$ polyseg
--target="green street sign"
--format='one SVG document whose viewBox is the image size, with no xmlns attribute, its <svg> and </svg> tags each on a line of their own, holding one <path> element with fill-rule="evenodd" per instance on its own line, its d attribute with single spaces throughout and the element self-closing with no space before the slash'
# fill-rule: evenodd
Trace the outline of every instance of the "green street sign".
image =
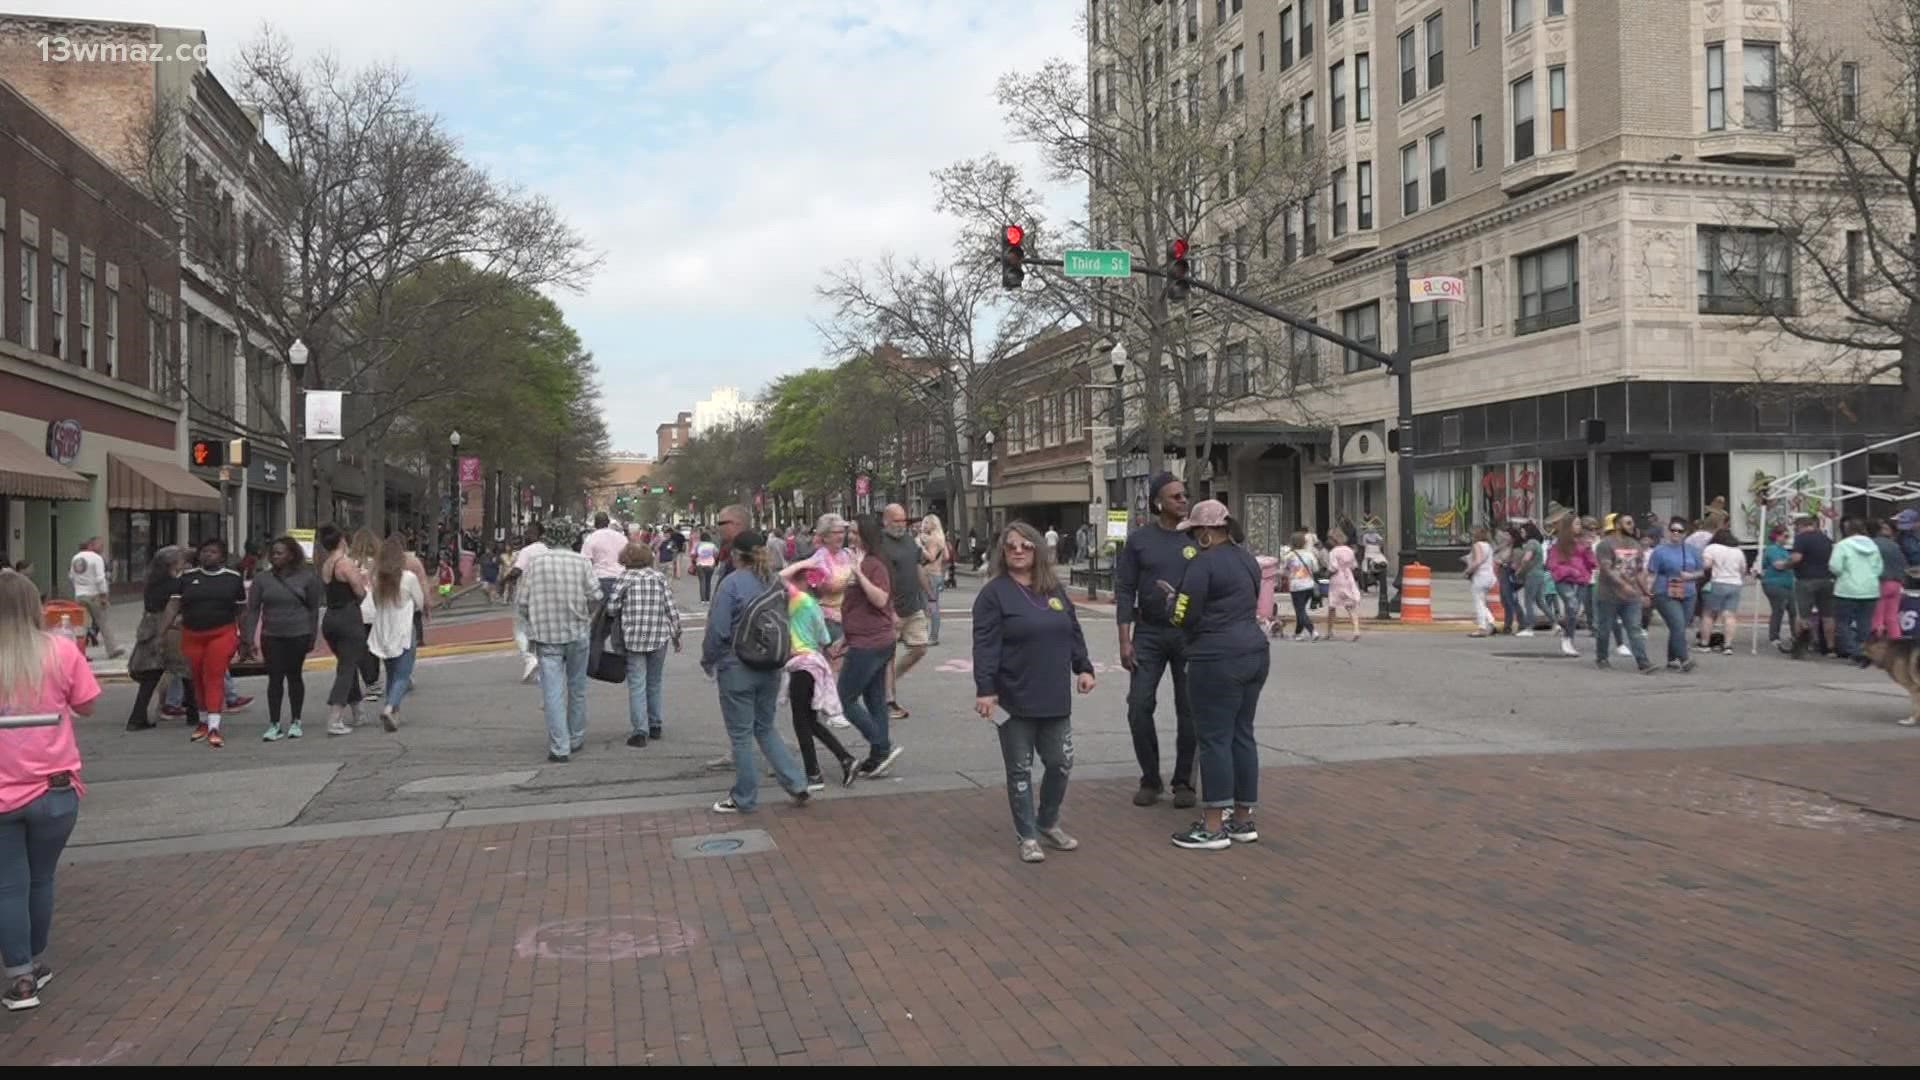
<svg viewBox="0 0 1920 1080">
<path fill-rule="evenodd" d="M 1108 277 L 1123 278 L 1131 275 L 1131 254 L 1123 250 L 1069 250 L 1062 252 L 1063 272 L 1069 277 Z"/>
<path fill-rule="evenodd" d="M 652 486 L 649 492 L 654 495 L 664 495 L 666 489 L 662 486 Z"/>
</svg>

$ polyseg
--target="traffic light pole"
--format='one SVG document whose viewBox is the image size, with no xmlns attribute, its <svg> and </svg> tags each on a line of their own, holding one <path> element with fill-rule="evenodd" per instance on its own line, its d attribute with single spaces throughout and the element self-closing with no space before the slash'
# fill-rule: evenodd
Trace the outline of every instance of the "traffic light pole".
<svg viewBox="0 0 1920 1080">
<path fill-rule="evenodd" d="M 1397 385 L 1397 454 L 1403 459 L 1397 473 L 1397 495 L 1399 526 L 1398 564 L 1402 569 L 1411 562 L 1417 543 L 1413 471 L 1411 467 L 1414 421 L 1410 354 L 1411 303 L 1409 261 L 1404 252 L 1395 254 L 1396 348 L 1390 353 L 1263 302 L 1190 276 L 1179 279 L 1186 285 L 1254 311 L 1370 359 L 1395 377 Z M 1130 273 L 1174 281 L 1166 271 L 1135 263 Z M 1388 618 L 1389 600 L 1385 584 L 1380 585 L 1378 617 Z M 1062 260 L 1027 257 L 1024 263 L 1065 269 Z"/>
</svg>

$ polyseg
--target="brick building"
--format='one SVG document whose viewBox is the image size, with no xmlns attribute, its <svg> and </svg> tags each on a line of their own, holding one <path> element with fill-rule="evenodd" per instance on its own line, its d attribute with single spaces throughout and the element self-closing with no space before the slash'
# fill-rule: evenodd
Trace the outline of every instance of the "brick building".
<svg viewBox="0 0 1920 1080">
<path fill-rule="evenodd" d="M 687 445 L 691 438 L 693 415 L 689 410 L 678 413 L 674 421 L 657 425 L 657 446 L 656 461 L 664 462 Z"/>
<path fill-rule="evenodd" d="M 1305 385 L 1301 413 L 1317 418 L 1313 435 L 1231 445 L 1215 464 L 1217 486 L 1231 491 L 1269 548 L 1286 530 L 1382 515 L 1397 537 L 1396 476 L 1402 467 L 1415 470 L 1417 543 L 1449 567 L 1472 527 L 1542 514 L 1551 502 L 1596 515 L 1613 509 L 1694 516 L 1714 497 L 1727 496 L 1735 530 L 1751 543 L 1760 531 L 1754 477 L 1787 474 L 1912 427 L 1896 415 L 1898 394 L 1860 391 L 1849 404 L 1774 404 L 1750 391 L 1759 357 L 1773 367 L 1817 368 L 1819 350 L 1755 325 L 1753 301 L 1723 280 L 1737 253 L 1758 253 L 1776 303 L 1818 292 L 1817 281 L 1796 282 L 1791 251 L 1737 208 L 1788 192 L 1814 175 L 1796 145 L 1776 69 L 1792 26 L 1815 27 L 1841 49 L 1864 57 L 1873 49 L 1853 0 L 1253 0 L 1165 4 L 1166 79 L 1196 79 L 1227 108 L 1273 105 L 1284 138 L 1310 138 L 1326 153 L 1327 185 L 1266 237 L 1240 245 L 1227 227 L 1193 239 L 1202 251 L 1234 251 L 1253 282 L 1287 273 L 1276 302 L 1363 341 L 1394 343 L 1393 252 L 1408 252 L 1414 274 L 1463 278 L 1467 302 L 1414 305 L 1415 454 L 1402 458 L 1385 450 L 1396 409 L 1393 380 L 1366 362 L 1294 333 L 1283 362 Z M 1896 465 L 1890 454 L 1855 457 L 1842 478 L 1857 484 Z M 1590 479 L 1584 420 L 1605 421 Z"/>
<path fill-rule="evenodd" d="M 1105 360 L 1105 349 L 1096 350 L 1094 332 L 1087 326 L 1044 335 L 1020 351 L 995 362 L 982 373 L 976 399 L 989 404 L 995 419 L 988 504 L 994 533 L 1013 520 L 1023 520 L 1044 532 L 1051 525 L 1069 535 L 1088 522 L 1096 500 L 1104 498 L 1105 486 L 1097 474 L 1093 428 L 1098 417 L 1094 406 L 1106 397 L 1091 390 L 1094 364 Z"/>
</svg>

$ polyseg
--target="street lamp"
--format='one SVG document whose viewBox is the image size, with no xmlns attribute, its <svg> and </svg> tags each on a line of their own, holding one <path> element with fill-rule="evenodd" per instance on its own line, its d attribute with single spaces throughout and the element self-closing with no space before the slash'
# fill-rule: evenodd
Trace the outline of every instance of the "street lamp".
<svg viewBox="0 0 1920 1080">
<path fill-rule="evenodd" d="M 300 495 L 303 489 L 307 492 L 308 513 L 312 513 L 312 493 L 314 489 L 309 473 L 304 444 L 304 411 L 305 371 L 310 349 L 297 337 L 287 350 L 287 358 L 293 374 L 293 402 L 290 411 L 289 449 L 292 453 L 298 485 L 291 488 L 295 500 L 294 513 L 297 521 L 302 511 Z"/>
<path fill-rule="evenodd" d="M 987 534 L 983 539 L 983 543 L 990 545 L 994 535 L 989 508 L 994 453 L 995 433 L 990 428 L 984 432 L 984 440 L 986 448 L 987 472 L 987 484 L 980 488 L 980 518 L 983 531 Z"/>
<path fill-rule="evenodd" d="M 460 549 L 460 520 L 458 450 L 461 442 L 461 435 L 456 429 L 449 433 L 450 496 L 448 506 L 448 521 L 452 555 L 457 577 Z"/>
<path fill-rule="evenodd" d="M 1091 388 L 1111 390 L 1113 415 L 1112 422 L 1115 472 L 1119 475 L 1120 446 L 1123 434 L 1124 414 L 1123 396 L 1128 352 L 1123 341 L 1117 341 L 1108 349 L 1114 379 L 1111 384 L 1092 384 Z M 1097 575 L 1100 550 L 1106 541 L 1105 522 L 1097 520 L 1089 523 L 1089 540 L 1087 553 L 1089 564 L 1087 595 L 1089 600 L 1097 600 Z M 1109 508 L 1118 505 L 1119 500 L 1109 500 Z"/>
</svg>

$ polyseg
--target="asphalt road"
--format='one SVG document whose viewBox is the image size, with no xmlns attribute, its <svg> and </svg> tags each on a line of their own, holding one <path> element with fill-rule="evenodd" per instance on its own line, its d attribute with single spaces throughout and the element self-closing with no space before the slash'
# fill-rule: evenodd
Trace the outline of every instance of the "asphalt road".
<svg viewBox="0 0 1920 1080">
<path fill-rule="evenodd" d="M 567 765 L 547 765 L 538 689 L 520 684 L 517 658 L 498 653 L 423 660 L 401 732 L 387 735 L 372 723 L 338 739 L 325 735 L 323 700 L 330 672 L 310 672 L 305 739 L 264 744 L 265 698 L 227 720 L 228 746 L 219 752 L 189 742 L 181 724 L 133 734 L 121 730 L 134 688 L 112 685 L 80 729 L 89 797 L 74 844 L 84 845 L 478 810 L 516 811 L 632 798 L 719 796 L 729 779 L 703 766 L 726 749 L 714 687 L 697 669 L 694 623 L 685 652 L 669 660 L 666 738 L 642 750 L 628 748 L 625 688 L 592 684 L 588 748 Z M 1561 657 L 1554 638 L 1472 640 L 1459 628 L 1375 631 L 1360 642 L 1275 643 L 1273 673 L 1262 698 L 1257 729 L 1267 765 L 1437 755 L 1706 747 L 1920 737 L 1896 726 L 1907 700 L 1883 675 L 1830 661 L 1791 662 L 1772 653 L 1703 658 L 1696 673 L 1642 678 L 1627 670 L 1596 671 L 1584 636 L 1580 659 Z M 867 794 L 1001 785 L 1001 756 L 989 725 L 973 716 L 967 590 L 947 593 L 945 642 L 902 682 L 898 697 L 913 715 L 894 729 L 906 752 L 891 778 L 868 785 Z M 1094 693 L 1075 702 L 1076 776 L 1091 778 L 1137 776 L 1125 718 L 1125 685 L 1110 615 L 1082 614 L 1100 677 Z M 1161 693 L 1163 754 L 1172 763 L 1171 683 Z M 264 679 L 243 680 L 243 692 L 264 695 Z M 683 607 L 701 607 L 683 581 Z M 792 739 L 783 705 L 780 728 Z"/>
</svg>

